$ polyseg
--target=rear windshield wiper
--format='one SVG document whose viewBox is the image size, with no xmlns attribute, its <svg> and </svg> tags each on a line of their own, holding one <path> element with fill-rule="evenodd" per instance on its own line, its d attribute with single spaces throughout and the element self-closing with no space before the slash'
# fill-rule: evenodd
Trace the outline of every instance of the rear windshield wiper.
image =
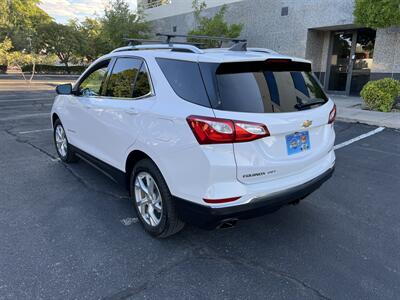
<svg viewBox="0 0 400 300">
<path fill-rule="evenodd" d="M 298 103 L 294 105 L 295 108 L 299 110 L 305 109 L 315 105 L 321 105 L 326 103 L 327 101 L 323 99 L 314 99 L 310 101 L 305 103 L 301 102 L 302 100 L 298 98 Z"/>
</svg>

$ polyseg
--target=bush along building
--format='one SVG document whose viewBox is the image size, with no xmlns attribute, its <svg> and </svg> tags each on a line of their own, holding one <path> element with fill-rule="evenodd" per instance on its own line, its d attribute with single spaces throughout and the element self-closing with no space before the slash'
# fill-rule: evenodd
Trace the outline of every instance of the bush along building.
<svg viewBox="0 0 400 300">
<path fill-rule="evenodd" d="M 240 37 L 246 38 L 252 47 L 265 47 L 281 53 L 308 59 L 312 61 L 314 72 L 328 92 L 349 95 L 359 95 L 362 88 L 369 80 L 374 80 L 388 77 L 400 80 L 400 28 L 396 27 L 375 30 L 356 25 L 353 16 L 354 0 L 208 0 L 204 15 L 212 16 L 220 9 L 221 5 L 227 4 L 226 19 L 228 23 L 241 23 L 245 25 Z M 185 34 L 196 26 L 191 0 L 170 0 L 166 1 L 152 0 L 139 0 L 145 9 L 147 19 L 153 23 L 154 32 L 163 32 L 167 31 Z"/>
</svg>

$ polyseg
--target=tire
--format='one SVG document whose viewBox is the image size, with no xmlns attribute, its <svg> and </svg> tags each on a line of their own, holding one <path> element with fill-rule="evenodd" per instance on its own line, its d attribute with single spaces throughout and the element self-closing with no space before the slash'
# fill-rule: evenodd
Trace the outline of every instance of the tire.
<svg viewBox="0 0 400 300">
<path fill-rule="evenodd" d="M 155 237 L 160 238 L 165 238 L 177 233 L 184 228 L 184 224 L 179 218 L 175 209 L 173 198 L 163 177 L 157 166 L 149 159 L 143 159 L 136 164 L 133 169 L 130 178 L 130 196 L 135 208 L 138 217 L 146 232 Z M 147 190 L 147 193 L 144 192 L 142 183 Z M 146 204 L 139 205 L 139 202 L 144 203 L 146 202 Z M 153 186 L 152 191 L 149 190 Z M 151 183 L 153 180 L 153 185 Z"/>
<path fill-rule="evenodd" d="M 78 161 L 78 158 L 73 151 L 71 146 L 68 141 L 65 131 L 64 127 L 59 119 L 58 119 L 54 122 L 53 137 L 56 150 L 56 151 L 59 157 L 63 162 L 68 163 L 72 163 Z M 62 136 L 59 135 L 61 134 Z M 61 140 L 64 139 L 66 140 Z"/>
</svg>

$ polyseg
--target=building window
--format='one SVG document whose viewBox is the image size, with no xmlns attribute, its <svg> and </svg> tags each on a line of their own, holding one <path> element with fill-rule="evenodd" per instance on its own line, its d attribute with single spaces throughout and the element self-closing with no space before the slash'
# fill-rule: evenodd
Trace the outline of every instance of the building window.
<svg viewBox="0 0 400 300">
<path fill-rule="evenodd" d="M 143 3 L 144 8 L 147 9 L 156 7 L 167 4 L 171 4 L 172 0 L 144 0 Z"/>
<path fill-rule="evenodd" d="M 281 16 L 287 16 L 288 14 L 288 7 L 282 7 L 281 12 Z"/>
</svg>

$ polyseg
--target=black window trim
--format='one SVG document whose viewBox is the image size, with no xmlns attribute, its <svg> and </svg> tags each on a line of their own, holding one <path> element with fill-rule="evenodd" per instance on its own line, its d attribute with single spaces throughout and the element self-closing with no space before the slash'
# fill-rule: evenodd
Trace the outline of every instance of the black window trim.
<svg viewBox="0 0 400 300">
<path fill-rule="evenodd" d="M 146 70 L 150 86 L 150 92 L 142 96 L 136 97 L 119 97 L 107 96 L 104 94 L 107 89 L 107 88 L 103 89 L 100 98 L 104 98 L 118 100 L 129 101 L 136 100 L 140 100 L 148 98 L 153 97 L 156 95 L 153 87 L 153 83 L 149 69 L 146 61 L 144 58 L 137 56 L 121 55 L 123 56 L 114 56 L 112 57 L 112 61 L 110 63 L 111 67 L 108 71 L 105 82 L 105 86 L 107 87 L 108 83 L 116 62 L 119 58 L 137 59 L 137 60 L 141 61 L 140 68 L 139 66 L 139 71 L 136 75 L 134 82 L 134 86 L 135 88 L 137 78 L 142 67 L 144 66 Z"/>
</svg>

